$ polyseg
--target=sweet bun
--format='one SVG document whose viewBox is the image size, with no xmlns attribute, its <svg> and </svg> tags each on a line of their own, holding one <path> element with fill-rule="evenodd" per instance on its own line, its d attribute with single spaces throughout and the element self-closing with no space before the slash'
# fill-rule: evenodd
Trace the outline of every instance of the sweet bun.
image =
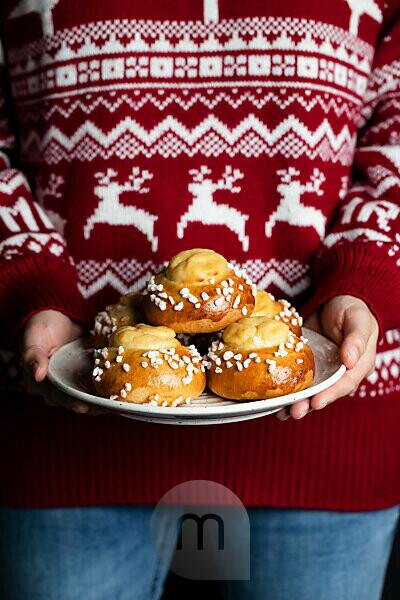
<svg viewBox="0 0 400 600">
<path fill-rule="evenodd" d="M 94 347 L 100 347 L 106 345 L 108 340 L 109 336 L 119 328 L 125 326 L 133 326 L 144 321 L 143 302 L 143 295 L 139 293 L 129 293 L 120 297 L 117 303 L 107 306 L 105 310 L 98 313 L 96 317 L 93 329 L 91 333 Z"/>
<path fill-rule="evenodd" d="M 257 290 L 255 301 L 255 306 L 251 316 L 254 317 L 265 316 L 286 323 L 292 331 L 294 333 L 298 336 L 300 336 L 302 332 L 302 328 L 303 320 L 295 308 L 285 299 L 276 300 L 272 294 L 264 290 Z"/>
<path fill-rule="evenodd" d="M 142 323 L 133 327 L 126 326 L 119 329 L 110 336 L 109 345 L 101 350 L 95 351 L 95 362 L 92 375 L 95 389 L 99 395 L 115 400 L 141 404 L 146 403 L 163 406 L 176 406 L 182 404 L 188 404 L 204 390 L 206 382 L 205 372 L 201 357 L 194 346 L 185 347 L 176 339 L 174 330 L 166 327 L 153 327 Z"/>
<path fill-rule="evenodd" d="M 226 328 L 221 339 L 213 342 L 209 351 L 206 365 L 208 369 L 208 386 L 216 394 L 225 398 L 244 401 L 271 398 L 291 393 L 308 387 L 312 382 L 314 375 L 314 360 L 312 351 L 305 338 L 296 336 L 283 321 L 261 316 L 242 319 Z"/>
<path fill-rule="evenodd" d="M 243 272 L 230 265 L 224 257 L 214 251 L 205 249 L 193 249 L 181 252 L 172 259 L 166 268 L 151 278 L 147 286 L 147 295 L 144 302 L 146 317 L 152 324 L 168 326 L 178 333 L 194 334 L 216 332 L 243 317 L 251 314 L 254 307 L 256 288 Z"/>
</svg>

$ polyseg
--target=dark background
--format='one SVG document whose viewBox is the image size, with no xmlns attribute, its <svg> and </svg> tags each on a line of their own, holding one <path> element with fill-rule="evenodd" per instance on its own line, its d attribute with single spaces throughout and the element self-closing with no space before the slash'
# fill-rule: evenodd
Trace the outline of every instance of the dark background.
<svg viewBox="0 0 400 600">
<path fill-rule="evenodd" d="M 172 574 L 170 574 L 167 580 L 166 585 L 165 592 L 162 600 L 185 600 L 189 597 L 193 600 L 204 600 L 204 598 L 209 598 L 213 600 L 223 600 L 219 594 L 217 585 L 213 582 L 201 581 L 194 581 L 187 580 Z M 382 600 L 400 600 L 400 526 L 399 524 L 397 536 L 393 549 L 387 572 L 386 580 Z"/>
<path fill-rule="evenodd" d="M 399 524 L 396 539 L 394 545 L 390 562 L 388 568 L 384 592 L 382 600 L 399 600 L 400 596 L 400 522 Z"/>
</svg>

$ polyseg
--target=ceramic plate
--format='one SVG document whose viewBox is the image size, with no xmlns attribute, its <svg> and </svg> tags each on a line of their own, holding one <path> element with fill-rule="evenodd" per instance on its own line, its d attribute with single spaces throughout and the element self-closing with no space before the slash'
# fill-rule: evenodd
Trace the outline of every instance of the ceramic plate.
<svg viewBox="0 0 400 600">
<path fill-rule="evenodd" d="M 316 364 L 316 372 L 312 386 L 302 391 L 270 399 L 244 402 L 240 402 L 223 399 L 206 391 L 189 406 L 175 407 L 160 407 L 152 405 L 141 405 L 111 400 L 96 396 L 92 387 L 91 374 L 93 362 L 93 351 L 88 345 L 88 341 L 82 338 L 63 346 L 51 357 L 48 375 L 53 384 L 66 394 L 91 404 L 95 404 L 120 415 L 142 421 L 182 425 L 217 424 L 253 419 L 271 414 L 283 407 L 312 396 L 332 385 L 342 377 L 346 369 L 338 357 L 338 348 L 332 341 L 313 331 L 304 328 L 304 334 L 313 350 Z"/>
</svg>

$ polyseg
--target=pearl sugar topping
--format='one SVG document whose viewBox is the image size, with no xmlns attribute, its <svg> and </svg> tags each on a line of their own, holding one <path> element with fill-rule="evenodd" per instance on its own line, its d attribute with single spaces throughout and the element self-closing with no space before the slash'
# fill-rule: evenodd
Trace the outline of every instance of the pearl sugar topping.
<svg viewBox="0 0 400 600">
<path fill-rule="evenodd" d="M 178 293 L 178 298 L 175 298 L 164 291 L 164 285 L 156 282 L 156 276 L 152 276 L 149 280 L 146 288 L 150 301 L 162 311 L 166 311 L 169 307 L 178 312 L 183 311 L 186 301 L 190 304 L 197 310 L 210 300 L 211 290 L 201 292 L 199 298 L 195 295 L 186 287 L 181 288 Z M 256 286 L 251 281 L 243 270 L 228 262 L 228 264 L 233 273 L 240 282 L 235 281 L 231 276 L 217 283 L 214 277 L 209 280 L 208 285 L 214 286 L 214 296 L 218 296 L 213 301 L 216 308 L 221 308 L 226 302 L 231 304 L 234 309 L 239 308 L 242 300 L 241 292 L 243 293 L 245 289 L 245 285 L 250 286 L 252 294 L 255 298 L 256 292 Z M 243 316 L 247 315 L 248 311 L 246 305 L 241 308 Z"/>
</svg>

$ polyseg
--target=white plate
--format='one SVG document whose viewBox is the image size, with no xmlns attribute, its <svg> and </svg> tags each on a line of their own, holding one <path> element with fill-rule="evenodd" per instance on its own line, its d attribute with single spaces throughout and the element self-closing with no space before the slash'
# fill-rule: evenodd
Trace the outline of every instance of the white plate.
<svg viewBox="0 0 400 600">
<path fill-rule="evenodd" d="M 301 391 L 271 399 L 244 402 L 240 402 L 223 399 L 211 393 L 205 392 L 188 406 L 176 407 L 162 407 L 151 405 L 141 405 L 111 400 L 93 394 L 91 375 L 93 360 L 93 351 L 88 345 L 88 341 L 82 338 L 63 346 L 50 359 L 48 375 L 51 382 L 63 392 L 80 400 L 100 406 L 123 416 L 143 421 L 181 425 L 218 424 L 246 420 L 268 415 L 274 413 L 282 407 L 312 396 L 332 385 L 342 377 L 346 369 L 338 357 L 338 348 L 332 341 L 313 331 L 305 328 L 303 333 L 308 339 L 314 353 L 316 369 L 313 385 Z"/>
</svg>

